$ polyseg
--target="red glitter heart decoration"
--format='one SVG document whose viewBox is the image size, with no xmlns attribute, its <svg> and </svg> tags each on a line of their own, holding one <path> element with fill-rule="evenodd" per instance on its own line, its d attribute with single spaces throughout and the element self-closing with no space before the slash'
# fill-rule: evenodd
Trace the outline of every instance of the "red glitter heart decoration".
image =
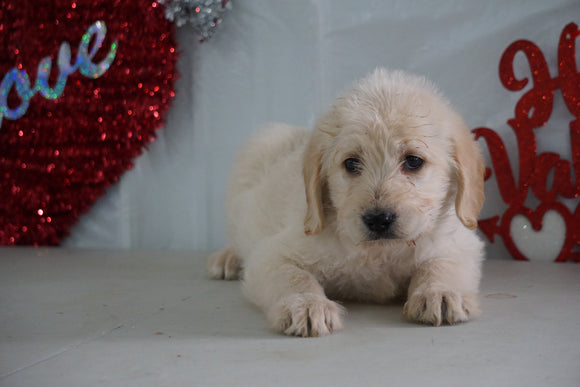
<svg viewBox="0 0 580 387">
<path fill-rule="evenodd" d="M 536 232 L 542 230 L 544 217 L 547 211 L 555 211 L 561 216 L 566 225 L 573 224 L 573 217 L 567 207 L 559 202 L 555 201 L 550 203 L 542 203 L 535 211 L 523 206 L 512 206 L 505 212 L 502 218 L 500 226 L 503 235 L 508 235 L 504 239 L 504 243 L 514 258 L 518 260 L 529 260 L 518 248 L 510 232 L 510 228 L 513 218 L 517 215 L 523 216 L 527 218 Z M 563 245 L 558 255 L 555 260 L 557 262 L 565 262 L 574 246 L 575 240 L 573 233 L 566 233 Z"/>
<path fill-rule="evenodd" d="M 56 245 L 82 213 L 87 211 L 95 200 L 132 165 L 132 161 L 155 136 L 155 132 L 163 123 L 163 117 L 174 95 L 177 54 L 173 25 L 164 18 L 163 6 L 154 1 L 130 0 L 0 0 L 0 144 L 0 244 Z"/>
</svg>

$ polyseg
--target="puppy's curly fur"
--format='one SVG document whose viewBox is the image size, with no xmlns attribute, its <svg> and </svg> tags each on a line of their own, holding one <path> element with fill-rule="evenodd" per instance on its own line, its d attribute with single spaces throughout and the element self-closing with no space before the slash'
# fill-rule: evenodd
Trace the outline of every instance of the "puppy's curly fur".
<svg viewBox="0 0 580 387">
<path fill-rule="evenodd" d="M 378 69 L 342 95 L 318 121 L 313 131 L 278 124 L 270 126 L 255 136 L 241 152 L 233 171 L 227 195 L 227 211 L 229 222 L 229 246 L 213 254 L 208 262 L 208 272 L 212 278 L 236 279 L 243 276 L 243 290 L 247 298 L 263 310 L 273 328 L 288 335 L 321 336 L 341 328 L 343 308 L 333 300 L 354 300 L 383 303 L 398 297 L 407 297 L 403 313 L 409 320 L 436 325 L 466 321 L 479 312 L 477 300 L 484 246 L 474 231 L 484 198 L 482 157 L 465 124 L 433 86 L 421 77 Z"/>
</svg>

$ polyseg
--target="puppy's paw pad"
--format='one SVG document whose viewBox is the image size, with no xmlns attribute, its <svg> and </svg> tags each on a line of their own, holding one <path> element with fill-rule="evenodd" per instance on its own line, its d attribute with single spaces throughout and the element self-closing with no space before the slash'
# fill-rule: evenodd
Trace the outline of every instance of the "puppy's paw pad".
<svg viewBox="0 0 580 387">
<path fill-rule="evenodd" d="M 216 279 L 235 280 L 240 278 L 242 273 L 242 268 L 241 261 L 237 256 L 231 247 L 227 247 L 212 254 L 209 259 L 206 268 L 207 273 L 211 278 Z"/>
<path fill-rule="evenodd" d="M 283 299 L 273 310 L 268 317 L 274 329 L 287 335 L 292 336 L 311 337 L 324 336 L 342 329 L 342 316 L 344 313 L 344 308 L 335 302 L 328 300 L 326 297 L 314 294 L 298 294 Z"/>
<path fill-rule="evenodd" d="M 476 297 L 469 295 L 462 295 L 459 293 L 451 291 L 441 291 L 428 290 L 420 292 L 416 292 L 410 296 L 404 307 L 403 314 L 410 320 L 432 325 L 439 326 L 442 324 L 453 324 L 467 321 L 471 318 L 479 314 L 479 310 Z"/>
</svg>

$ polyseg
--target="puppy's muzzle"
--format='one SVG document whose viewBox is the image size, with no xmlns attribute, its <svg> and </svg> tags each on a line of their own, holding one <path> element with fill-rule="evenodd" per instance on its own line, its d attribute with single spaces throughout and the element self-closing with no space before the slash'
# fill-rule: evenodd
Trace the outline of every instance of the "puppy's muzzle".
<svg viewBox="0 0 580 387">
<path fill-rule="evenodd" d="M 362 216 L 362 220 L 369 232 L 369 239 L 372 240 L 394 238 L 392 224 L 396 221 L 396 214 L 388 210 L 374 209 L 367 212 Z"/>
</svg>

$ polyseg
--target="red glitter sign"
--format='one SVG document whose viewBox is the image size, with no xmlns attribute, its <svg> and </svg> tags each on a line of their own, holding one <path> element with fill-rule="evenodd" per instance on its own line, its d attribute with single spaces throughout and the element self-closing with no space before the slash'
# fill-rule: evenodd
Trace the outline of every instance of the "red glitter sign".
<svg viewBox="0 0 580 387">
<path fill-rule="evenodd" d="M 478 128 L 474 130 L 477 138 L 484 138 L 489 149 L 493 170 L 487 170 L 486 180 L 495 174 L 502 199 L 509 206 L 502 216 L 495 216 L 479 221 L 479 228 L 492 243 L 495 235 L 499 235 L 514 258 L 520 260 L 529 260 L 518 248 L 510 231 L 510 227 L 515 216 L 520 215 L 529 219 L 534 230 L 540 231 L 545 213 L 553 210 L 561 216 L 566 226 L 566 233 L 562 247 L 555 261 L 580 261 L 580 208 L 577 204 L 573 213 L 563 202 L 557 201 L 559 197 L 571 199 L 580 197 L 580 75 L 576 64 L 575 51 L 575 42 L 580 33 L 576 24 L 571 23 L 564 28 L 561 34 L 558 50 L 558 76 L 551 77 L 545 58 L 540 49 L 532 41 L 520 40 L 513 43 L 506 49 L 500 61 L 499 73 L 502 84 L 510 91 L 521 91 L 528 83 L 530 79 L 516 79 L 513 67 L 515 55 L 521 51 L 527 58 L 532 76 L 532 88 L 522 95 L 515 107 L 515 117 L 506 121 L 516 135 L 519 158 L 519 177 L 517 181 L 512 170 L 506 148 L 500 136 L 494 131 L 488 128 Z M 560 89 L 567 108 L 574 118 L 569 126 L 572 162 L 561 159 L 560 154 L 548 152 L 537 154 L 537 143 L 534 131 L 546 124 L 552 114 L 554 91 Z M 530 191 L 542 203 L 534 210 L 526 207 L 524 203 Z M 553 170 L 553 182 L 549 188 L 549 175 Z"/>
</svg>

